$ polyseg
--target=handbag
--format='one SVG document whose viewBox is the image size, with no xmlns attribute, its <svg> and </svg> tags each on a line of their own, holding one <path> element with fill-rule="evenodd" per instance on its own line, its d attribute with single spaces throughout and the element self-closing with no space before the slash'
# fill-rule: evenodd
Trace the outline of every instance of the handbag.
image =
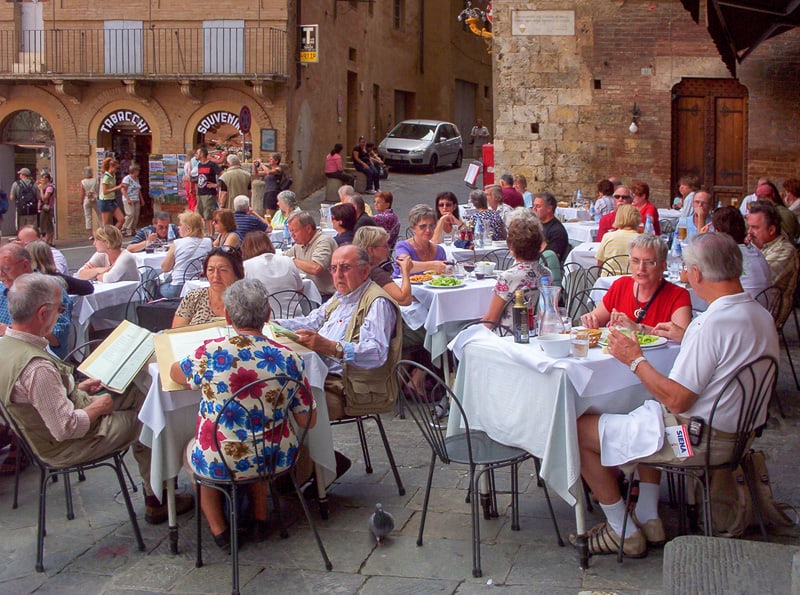
<svg viewBox="0 0 800 595">
<path fill-rule="evenodd" d="M 749 480 L 750 484 L 754 488 L 755 496 L 765 527 L 790 527 L 798 523 L 784 512 L 789 509 L 794 510 L 790 505 L 776 502 L 772 492 L 764 452 L 751 450 L 744 457 L 742 463 L 733 470 L 727 468 L 712 470 L 710 480 L 710 493 L 712 513 L 712 535 L 723 537 L 739 537 L 751 526 L 758 524 L 753 502 L 745 477 Z"/>
</svg>

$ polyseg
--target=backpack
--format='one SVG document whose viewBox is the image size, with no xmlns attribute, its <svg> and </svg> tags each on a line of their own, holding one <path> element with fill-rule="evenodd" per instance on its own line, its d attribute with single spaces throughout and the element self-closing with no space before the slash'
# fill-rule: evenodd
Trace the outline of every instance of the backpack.
<svg viewBox="0 0 800 595">
<path fill-rule="evenodd" d="M 18 214 L 23 215 L 33 215 L 37 213 L 36 204 L 37 197 L 36 196 L 35 186 L 30 182 L 24 182 L 20 181 L 17 188 L 19 189 L 16 200 Z"/>
<path fill-rule="evenodd" d="M 773 496 L 763 451 L 750 450 L 745 456 L 741 464 L 734 469 L 724 468 L 712 471 L 710 485 L 711 507 L 713 511 L 712 520 L 713 535 L 723 537 L 739 537 L 750 527 L 758 525 L 753 502 L 745 480 L 745 474 L 754 490 L 755 495 L 765 526 L 790 527 L 797 524 L 783 511 L 791 507 L 785 504 L 776 503 Z M 702 491 L 698 483 L 699 496 Z"/>
<path fill-rule="evenodd" d="M 287 175 L 282 175 L 279 184 L 279 190 L 282 191 L 289 189 L 293 183 L 293 179 Z"/>
<path fill-rule="evenodd" d="M 6 192 L 0 189 L 0 216 L 4 215 L 8 210 L 9 206 L 9 201 L 8 196 Z"/>
</svg>

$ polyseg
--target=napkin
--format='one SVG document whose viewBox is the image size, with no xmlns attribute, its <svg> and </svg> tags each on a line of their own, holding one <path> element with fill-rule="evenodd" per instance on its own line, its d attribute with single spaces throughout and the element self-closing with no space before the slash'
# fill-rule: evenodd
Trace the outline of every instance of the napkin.
<svg viewBox="0 0 800 595">
<path fill-rule="evenodd" d="M 662 406 L 656 400 L 647 400 L 644 404 L 627 414 L 602 414 L 599 419 L 598 430 L 601 449 L 601 462 L 603 466 L 612 466 L 621 465 L 633 460 L 648 456 L 659 451 L 663 446 L 665 430 L 662 412 Z"/>
<path fill-rule="evenodd" d="M 480 344 L 502 352 L 511 360 L 523 366 L 531 368 L 541 373 L 546 373 L 554 368 L 563 369 L 566 373 L 578 394 L 582 394 L 588 385 L 593 374 L 592 370 L 578 361 L 567 358 L 557 359 L 548 357 L 540 348 L 533 338 L 530 344 L 518 344 L 497 336 L 482 324 L 476 324 L 464 330 L 452 340 L 448 346 L 459 360 L 464 349 L 470 343 Z"/>
</svg>

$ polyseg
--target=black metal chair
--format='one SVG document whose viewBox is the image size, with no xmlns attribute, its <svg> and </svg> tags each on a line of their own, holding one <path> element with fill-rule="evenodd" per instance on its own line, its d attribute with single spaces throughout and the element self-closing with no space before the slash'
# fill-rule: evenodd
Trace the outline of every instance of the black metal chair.
<svg viewBox="0 0 800 595">
<path fill-rule="evenodd" d="M 413 232 L 413 228 L 409 226 L 409 227 L 406 228 L 405 235 L 405 239 L 409 239 L 413 237 L 414 233 Z"/>
<path fill-rule="evenodd" d="M 473 545 L 473 577 L 480 577 L 482 573 L 480 562 L 480 503 L 478 497 L 480 480 L 483 474 L 489 473 L 490 496 L 493 500 L 498 492 L 494 488 L 493 474 L 495 470 L 509 467 L 511 472 L 511 529 L 519 531 L 519 492 L 518 465 L 526 460 L 533 459 L 537 477 L 539 480 L 540 463 L 539 459 L 519 448 L 504 445 L 491 439 L 485 432 L 471 430 L 465 413 L 458 398 L 441 378 L 423 366 L 409 360 L 400 360 L 393 370 L 400 385 L 408 387 L 403 394 L 407 409 L 431 448 L 431 456 L 417 544 L 422 545 L 432 481 L 437 459 L 446 464 L 455 463 L 467 465 L 469 469 L 471 514 Z M 464 432 L 451 436 L 446 436 L 446 429 L 440 423 L 434 411 L 429 394 L 420 394 L 414 387 L 411 376 L 414 369 L 423 372 L 426 381 L 423 385 L 427 393 L 436 391 L 447 394 L 460 413 L 464 424 Z M 559 545 L 563 545 L 546 486 L 541 481 Z"/>
<path fill-rule="evenodd" d="M 486 253 L 479 260 L 495 263 L 495 270 L 501 271 L 502 270 L 506 270 L 514 265 L 515 260 L 508 249 L 503 248 L 499 248 Z"/>
<path fill-rule="evenodd" d="M 156 299 L 156 295 L 150 292 L 154 282 L 151 280 L 142 279 L 137 287 L 131 294 L 128 300 L 125 308 L 124 317 L 128 321 L 138 325 L 138 307 Z"/>
<path fill-rule="evenodd" d="M 313 310 L 316 306 L 309 298 L 302 293 L 292 290 L 283 290 L 270 294 L 268 297 L 272 318 L 291 318 L 306 315 Z"/>
<path fill-rule="evenodd" d="M 780 318 L 783 307 L 783 291 L 778 287 L 774 285 L 761 291 L 754 299 L 769 311 L 775 323 L 777 332 L 785 350 L 795 382 L 796 388 L 800 390 L 800 385 L 793 361 L 792 355 L 784 331 L 784 327 L 789 318 L 781 322 Z M 780 415 L 784 418 L 784 414 L 779 399 L 775 398 L 778 404 Z"/>
<path fill-rule="evenodd" d="M 141 281 L 148 293 L 154 299 L 161 297 L 160 290 L 161 281 L 160 280 L 160 271 L 146 265 L 141 265 L 138 269 Z"/>
<path fill-rule="evenodd" d="M 590 268 L 585 268 L 581 264 L 574 262 L 563 264 L 562 273 L 562 292 L 561 296 L 564 304 L 568 307 L 577 292 L 592 288 L 600 271 L 594 265 Z"/>
<path fill-rule="evenodd" d="M 173 279 L 172 284 L 182 284 L 187 281 L 201 279 L 205 277 L 204 268 L 204 263 L 206 259 L 206 256 L 201 256 L 189 261 L 184 271 L 183 278 L 182 280 L 178 279 Z"/>
<path fill-rule="evenodd" d="M 196 489 L 195 511 L 197 538 L 195 567 L 202 567 L 201 493 L 200 485 L 222 492 L 227 504 L 230 535 L 232 574 L 232 593 L 239 594 L 238 539 L 237 531 L 239 526 L 237 507 L 237 492 L 243 486 L 259 482 L 268 482 L 282 538 L 288 537 L 281 514 L 279 495 L 275 483 L 278 478 L 289 476 L 313 533 L 327 570 L 331 570 L 332 566 L 293 471 L 297 458 L 293 459 L 288 466 L 279 469 L 279 458 L 287 453 L 281 452 L 280 445 L 290 420 L 291 409 L 299 393 L 304 393 L 309 401 L 312 397 L 303 383 L 288 376 L 278 375 L 253 381 L 237 390 L 221 407 L 214 423 L 214 442 L 220 461 L 224 468 L 225 476 L 214 479 L 193 473 Z M 246 418 L 247 436 L 242 440 L 252 452 L 261 453 L 264 463 L 258 467 L 256 477 L 246 479 L 236 479 L 237 467 L 231 450 L 222 448 L 217 427 L 225 424 L 229 413 Z M 239 396 L 262 388 L 252 409 L 246 409 L 239 404 Z M 309 414 L 306 426 L 297 429 L 298 446 L 295 452 L 299 453 L 308 431 L 311 418 Z M 268 391 L 266 383 L 271 383 Z"/>
<path fill-rule="evenodd" d="M 603 276 L 617 276 L 631 273 L 630 272 L 629 256 L 626 254 L 609 257 L 602 262 L 601 269 Z"/>
<path fill-rule="evenodd" d="M 595 309 L 596 305 L 592 297 L 593 292 L 605 292 L 605 289 L 584 289 L 576 293 L 572 298 L 567 307 L 567 314 L 571 320 L 574 326 L 578 326 L 582 325 L 581 317 L 585 314 L 591 312 Z"/>
<path fill-rule="evenodd" d="M 109 467 L 114 469 L 133 529 L 139 551 L 145 551 L 145 546 L 123 475 L 123 458 L 128 449 L 127 446 L 111 454 L 95 459 L 89 458 L 79 464 L 64 466 L 55 466 L 41 459 L 27 440 L 26 436 L 17 422 L 10 414 L 0 399 L 0 414 L 7 422 L 18 439 L 18 449 L 22 450 L 31 462 L 37 466 L 40 472 L 39 485 L 39 501 L 37 543 L 37 553 L 35 565 L 36 572 L 44 572 L 43 556 L 44 550 L 44 538 L 46 534 L 46 492 L 48 483 L 51 478 L 63 476 L 67 503 L 68 519 L 74 518 L 69 474 L 74 473 L 81 474 L 87 470 L 103 467 Z M 17 489 L 15 486 L 15 504 Z"/>
<path fill-rule="evenodd" d="M 513 333 L 512 329 L 499 323 L 499 322 L 480 319 L 476 319 L 465 323 L 460 327 L 459 332 L 463 331 L 465 329 L 478 324 L 482 324 L 486 326 L 495 334 L 501 337 L 512 335 Z"/>
<path fill-rule="evenodd" d="M 706 449 L 706 455 L 701 461 L 688 465 L 647 464 L 652 467 L 677 476 L 677 494 L 680 514 L 679 519 L 681 533 L 685 532 L 686 506 L 686 477 L 691 478 L 701 484 L 703 495 L 704 532 L 706 536 L 712 536 L 713 530 L 710 488 L 711 472 L 717 469 L 735 469 L 741 462 L 758 430 L 765 424 L 769 399 L 774 392 L 777 379 L 777 360 L 770 356 L 762 356 L 742 366 L 736 374 L 726 384 L 714 402 L 702 436 Z M 714 418 L 724 395 L 728 400 L 738 404 L 736 439 L 730 456 L 725 463 L 711 464 L 711 430 L 714 426 Z M 745 473 L 745 480 L 751 496 L 764 541 L 768 539 L 754 486 L 748 481 Z M 618 556 L 619 563 L 623 557 L 624 537 L 628 516 L 630 496 L 633 490 L 629 490 Z M 629 479 L 629 486 L 633 477 L 632 472 Z"/>
</svg>

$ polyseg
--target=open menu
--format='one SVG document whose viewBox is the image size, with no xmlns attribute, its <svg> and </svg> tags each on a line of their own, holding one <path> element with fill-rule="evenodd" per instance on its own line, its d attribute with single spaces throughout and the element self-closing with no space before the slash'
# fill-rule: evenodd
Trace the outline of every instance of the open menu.
<svg viewBox="0 0 800 595">
<path fill-rule="evenodd" d="M 206 340 L 230 336 L 233 330 L 225 324 L 224 319 L 210 323 L 169 329 L 154 336 L 153 340 L 162 388 L 167 391 L 185 390 L 186 386 L 174 382 L 170 376 L 170 369 L 173 362 L 178 361 L 191 354 Z"/>
<path fill-rule="evenodd" d="M 79 371 L 91 378 L 100 380 L 105 388 L 116 393 L 123 393 L 153 354 L 154 348 L 152 337 L 153 333 L 124 319 L 120 324 L 79 366 Z"/>
</svg>

